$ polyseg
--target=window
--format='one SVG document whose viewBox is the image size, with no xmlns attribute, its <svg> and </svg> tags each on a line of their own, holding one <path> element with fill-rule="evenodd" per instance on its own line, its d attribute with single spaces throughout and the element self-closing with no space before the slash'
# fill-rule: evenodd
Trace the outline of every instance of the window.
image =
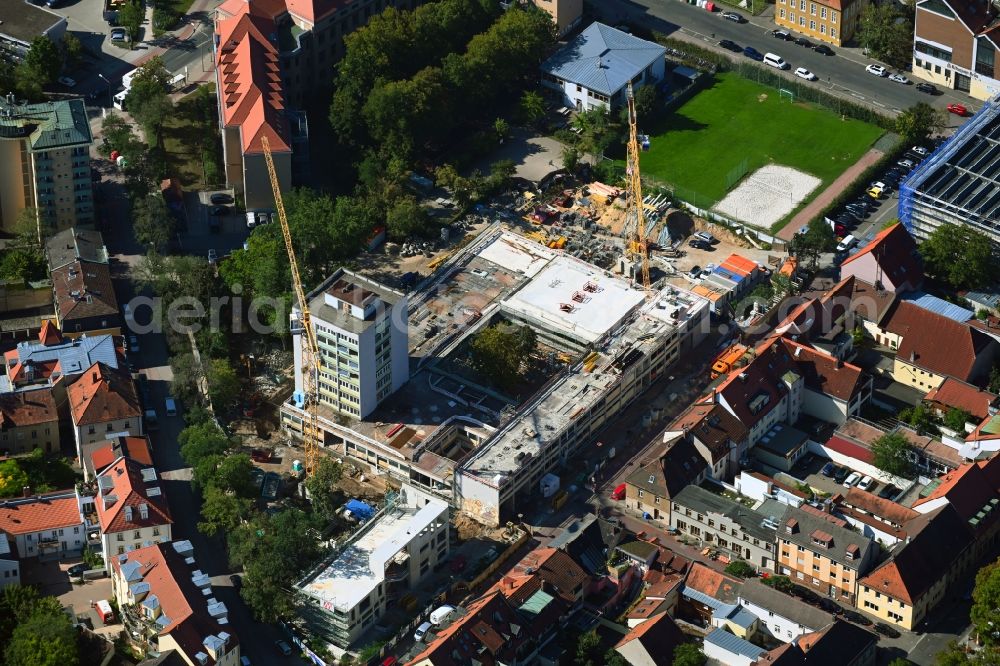
<svg viewBox="0 0 1000 666">
<path fill-rule="evenodd" d="M 820 24 L 820 33 L 822 34 L 826 34 L 826 25 L 824 24 Z"/>
<path fill-rule="evenodd" d="M 796 22 L 795 21 L 795 14 L 792 12 L 790 12 L 789 15 L 789 21 L 792 23 Z"/>
<path fill-rule="evenodd" d="M 159 527 L 153 527 L 152 532 L 153 536 L 158 536 L 160 535 L 160 531 Z"/>
<path fill-rule="evenodd" d="M 815 3 L 810 3 L 810 14 L 814 16 L 817 14 L 817 9 Z"/>
<path fill-rule="evenodd" d="M 116 538 L 117 541 L 124 541 L 124 538 L 123 533 L 117 533 Z"/>
<path fill-rule="evenodd" d="M 810 30 L 815 31 L 816 29 L 816 23 L 814 20 L 810 20 L 809 24 Z"/>
<path fill-rule="evenodd" d="M 806 9 L 806 4 L 805 0 L 800 0 L 799 7 L 800 11 L 805 11 Z"/>
<path fill-rule="evenodd" d="M 827 10 L 825 7 L 821 7 L 820 10 L 820 15 L 821 19 L 826 19 L 827 17 Z"/>
<path fill-rule="evenodd" d="M 837 23 L 837 11 L 835 10 L 831 10 L 830 15 L 832 24 L 833 23 Z"/>
<path fill-rule="evenodd" d="M 139 530 L 135 530 L 134 533 L 134 539 L 138 539 L 141 538 L 141 535 Z"/>
<path fill-rule="evenodd" d="M 914 40 L 914 50 L 915 52 L 924 54 L 946 62 L 952 62 L 952 52 L 938 48 L 928 43 L 918 40 Z M 977 63 L 979 60 L 979 55 L 977 52 Z M 980 43 L 980 49 L 984 48 Z"/>
<path fill-rule="evenodd" d="M 995 47 L 987 37 L 977 37 L 977 44 L 975 68 L 976 73 L 993 78 L 995 65 Z"/>
<path fill-rule="evenodd" d="M 837 36 L 837 32 L 835 28 L 830 28 L 830 37 L 835 40 Z"/>
<path fill-rule="evenodd" d="M 782 7 L 779 11 L 780 18 L 784 19 L 785 17 L 785 9 L 783 8 Z M 783 3 L 784 0 L 782 0 Z"/>
<path fill-rule="evenodd" d="M 804 573 L 800 571 L 796 571 L 796 577 L 801 580 L 804 579 Z"/>
<path fill-rule="evenodd" d="M 804 16 L 800 16 L 799 19 L 799 23 L 800 27 L 805 27 L 806 23 L 806 20 Z"/>
<path fill-rule="evenodd" d="M 638 492 L 638 497 L 640 497 L 640 498 L 644 496 L 644 492 L 641 488 Z"/>
</svg>

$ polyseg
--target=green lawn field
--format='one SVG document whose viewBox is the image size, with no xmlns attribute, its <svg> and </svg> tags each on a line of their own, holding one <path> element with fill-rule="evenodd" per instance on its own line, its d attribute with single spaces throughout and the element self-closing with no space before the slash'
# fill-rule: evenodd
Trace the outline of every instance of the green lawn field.
<svg viewBox="0 0 1000 666">
<path fill-rule="evenodd" d="M 843 120 L 836 114 L 815 104 L 793 103 L 786 97 L 782 99 L 776 89 L 763 86 L 731 73 L 718 74 L 710 86 L 652 126 L 640 124 L 639 131 L 651 136 L 651 148 L 639 157 L 643 176 L 675 186 L 681 196 L 693 191 L 697 196 L 696 206 L 709 207 L 723 198 L 728 190 L 727 178 L 746 158 L 748 174 L 769 163 L 792 167 L 821 179 L 823 183 L 817 193 L 857 160 L 884 132 L 876 126 L 852 119 Z"/>
</svg>

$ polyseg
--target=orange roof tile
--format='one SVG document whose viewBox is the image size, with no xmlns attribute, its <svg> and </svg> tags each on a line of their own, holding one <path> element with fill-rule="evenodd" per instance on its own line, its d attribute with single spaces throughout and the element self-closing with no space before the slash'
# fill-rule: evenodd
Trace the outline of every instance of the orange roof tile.
<svg viewBox="0 0 1000 666">
<path fill-rule="evenodd" d="M 491 588 L 501 592 L 515 604 L 521 604 L 542 587 L 543 581 L 552 586 L 552 594 L 571 604 L 579 598 L 587 577 L 583 569 L 565 552 L 549 547 L 535 549 L 529 553 Z"/>
<path fill-rule="evenodd" d="M 696 561 L 691 567 L 684 585 L 725 603 L 735 603 L 742 585 L 739 580 L 712 569 Z"/>
<path fill-rule="evenodd" d="M 650 657 L 654 659 L 656 664 L 672 664 L 674 648 L 685 641 L 684 635 L 671 617 L 664 611 L 632 628 L 615 646 L 616 649 L 636 640 L 641 643 Z"/>
<path fill-rule="evenodd" d="M 154 472 L 145 472 L 151 479 L 147 483 L 144 478 L 144 470 L 153 470 L 123 457 L 101 473 L 98 478 L 99 496 L 95 502 L 102 533 L 113 533 L 144 527 L 165 525 L 173 523 L 167 502 Z M 111 479 L 110 487 L 102 486 L 102 479 Z M 143 519 L 141 508 L 144 504 L 147 508 L 147 517 Z M 131 507 L 131 520 L 127 519 L 125 507 Z M 156 492 L 150 492 L 155 488 Z"/>
<path fill-rule="evenodd" d="M 914 289 L 923 282 L 923 273 L 917 257 L 917 244 L 902 223 L 897 223 L 880 231 L 871 241 L 841 263 L 842 268 L 864 256 L 871 254 L 876 260 L 882 271 L 892 284 L 898 286 L 908 283 Z"/>
<path fill-rule="evenodd" d="M 0 531 L 13 536 L 80 525 L 84 522 L 75 493 L 71 491 L 61 491 L 56 493 L 29 498 L 0 501 Z"/>
<path fill-rule="evenodd" d="M 138 397 L 132 379 L 100 363 L 96 363 L 69 386 L 67 391 L 72 417 L 77 426 L 108 422 L 138 417 L 141 413 Z"/>
<path fill-rule="evenodd" d="M 997 395 L 952 377 L 947 377 L 943 383 L 937 388 L 933 389 L 926 394 L 925 400 L 936 402 L 949 407 L 963 409 L 978 419 L 985 419 L 989 414 L 989 406 L 997 399 Z"/>
<path fill-rule="evenodd" d="M 45 320 L 42 324 L 39 334 L 39 340 L 42 345 L 49 346 L 63 343 L 62 336 L 55 322 L 51 320 Z"/>
<path fill-rule="evenodd" d="M 100 444 L 91 452 L 91 462 L 96 473 L 100 473 L 119 458 L 126 457 L 144 466 L 152 466 L 153 462 L 149 442 L 146 437 L 129 437 L 118 437 Z"/>
<path fill-rule="evenodd" d="M 239 12 L 228 18 L 220 18 L 216 26 L 219 43 L 217 65 L 224 97 L 222 107 L 224 126 L 239 127 L 243 154 L 262 152 L 261 137 L 267 136 L 272 152 L 290 152 L 288 124 L 284 114 L 284 96 L 279 74 L 279 57 L 277 47 L 266 37 L 275 31 L 273 19 L 250 11 L 250 6 L 241 7 L 232 5 Z"/>
<path fill-rule="evenodd" d="M 739 275 L 747 276 L 759 270 L 757 263 L 738 254 L 731 254 L 727 259 L 722 262 L 721 266 L 726 269 Z"/>
<path fill-rule="evenodd" d="M 60 419 L 51 387 L 0 394 L 0 431 L 21 427 L 56 422 Z"/>
<path fill-rule="evenodd" d="M 966 381 L 973 380 L 977 358 L 992 342 L 989 337 L 968 325 L 920 307 L 907 301 L 900 301 L 886 324 L 886 330 L 902 337 L 896 356 L 898 361 L 911 364 L 940 375 L 948 375 Z"/>
</svg>

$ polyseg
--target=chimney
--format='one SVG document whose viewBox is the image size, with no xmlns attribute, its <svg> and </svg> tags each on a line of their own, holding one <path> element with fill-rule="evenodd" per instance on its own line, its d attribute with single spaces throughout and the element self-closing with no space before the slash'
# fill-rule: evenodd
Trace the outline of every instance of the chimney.
<svg viewBox="0 0 1000 666">
<path fill-rule="evenodd" d="M 22 497 L 25 498 L 30 498 L 32 494 L 32 489 L 31 487 L 26 485 L 22 487 Z"/>
<path fill-rule="evenodd" d="M 910 357 L 910 361 L 911 363 L 915 362 L 915 350 L 911 350 Z"/>
<path fill-rule="evenodd" d="M 92 373 L 92 381 L 95 383 L 97 383 L 98 379 L 98 375 L 96 371 Z"/>
</svg>

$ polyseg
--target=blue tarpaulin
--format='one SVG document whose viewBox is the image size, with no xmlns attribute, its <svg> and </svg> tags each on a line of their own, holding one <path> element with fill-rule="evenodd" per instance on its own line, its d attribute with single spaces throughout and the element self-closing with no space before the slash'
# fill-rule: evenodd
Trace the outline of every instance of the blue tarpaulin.
<svg viewBox="0 0 1000 666">
<path fill-rule="evenodd" d="M 357 518 L 362 521 L 365 521 L 371 518 L 375 513 L 375 509 L 369 505 L 359 500 L 351 499 L 346 504 L 346 508 Z"/>
</svg>

